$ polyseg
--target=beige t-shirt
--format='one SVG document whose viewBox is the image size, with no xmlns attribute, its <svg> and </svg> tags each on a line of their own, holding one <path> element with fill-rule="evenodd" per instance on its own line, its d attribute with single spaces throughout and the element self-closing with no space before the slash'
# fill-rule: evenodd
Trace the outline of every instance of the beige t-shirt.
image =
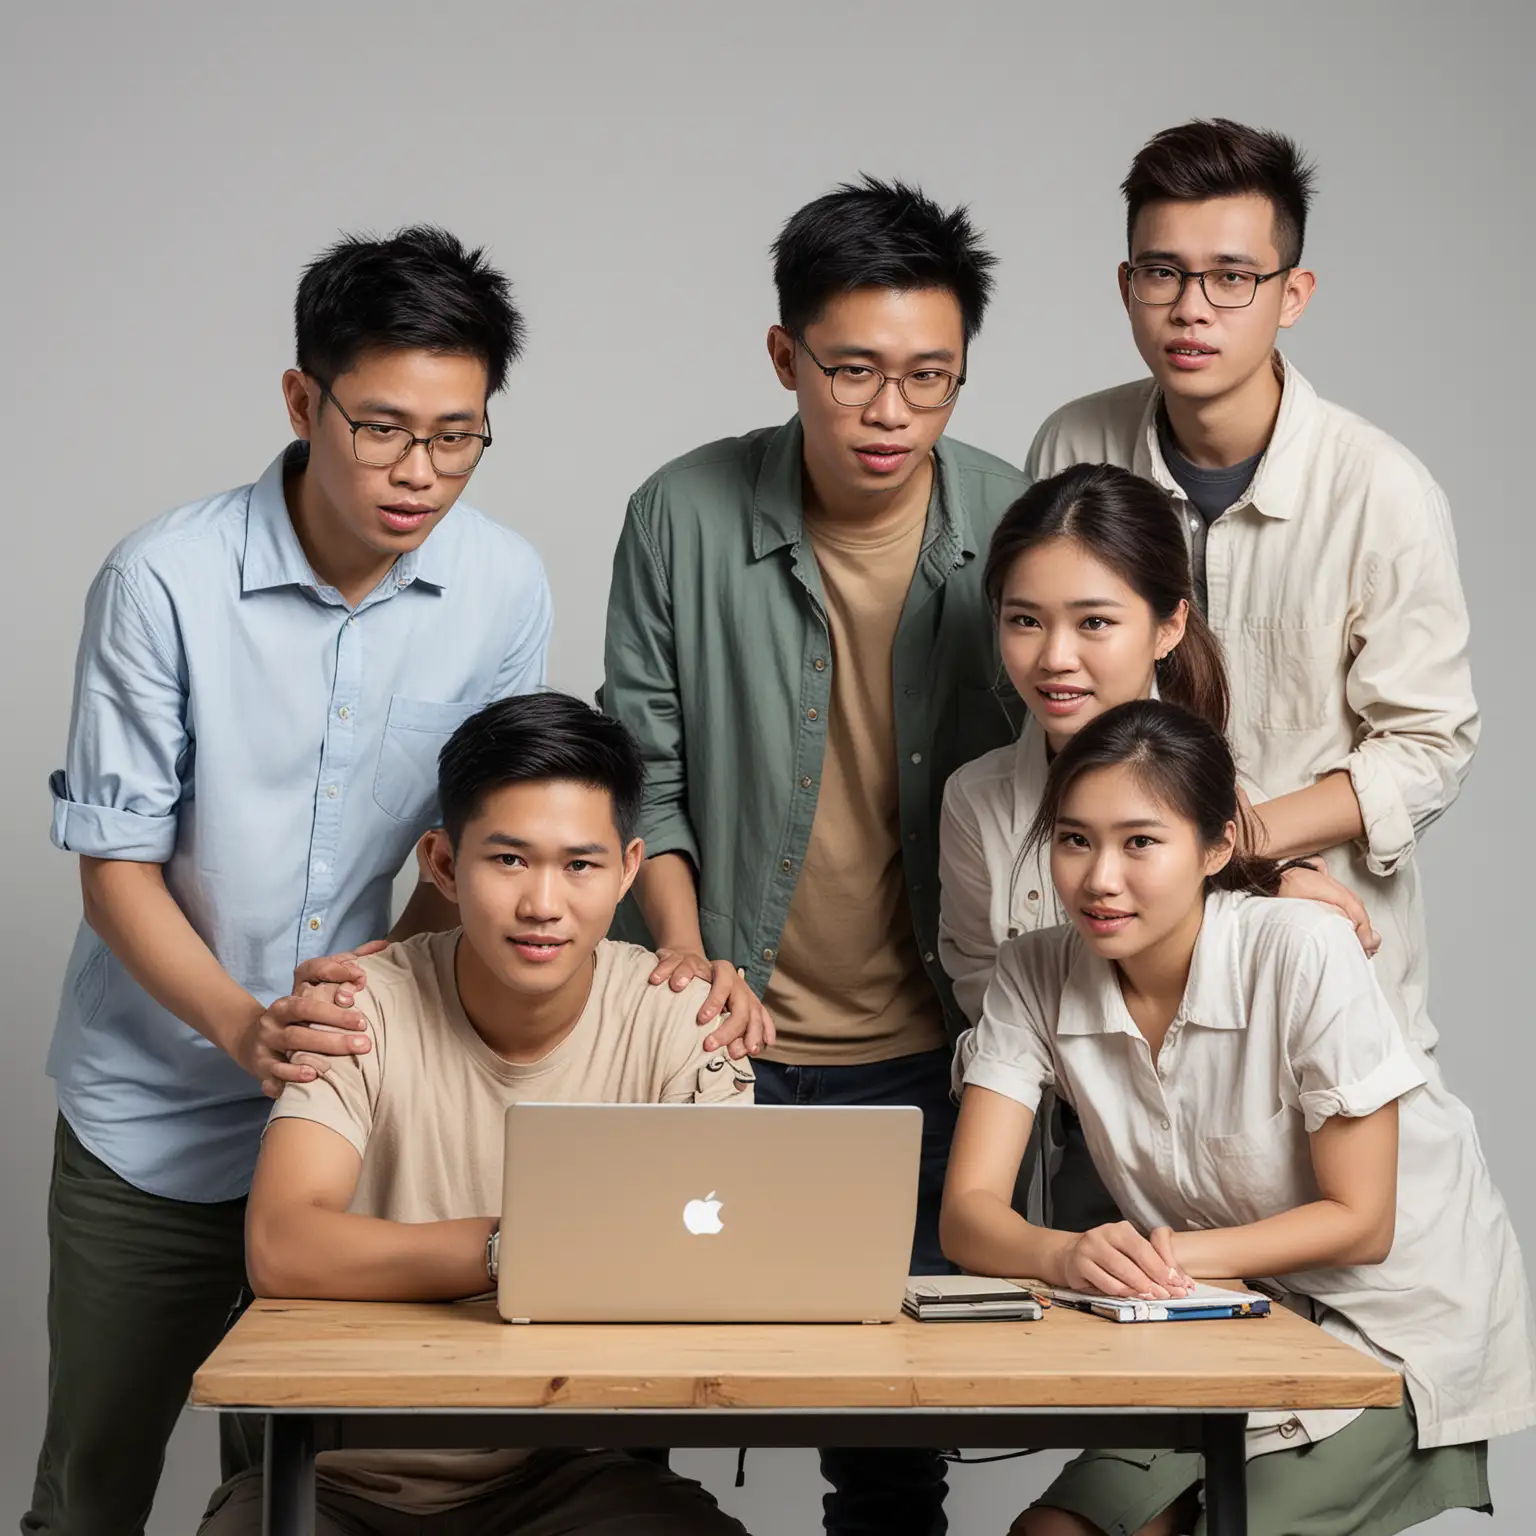
<svg viewBox="0 0 1536 1536">
<path fill-rule="evenodd" d="M 400 1222 L 417 1223 L 497 1214 L 501 1208 L 505 1110 L 519 1100 L 601 1103 L 751 1103 L 751 1068 L 720 1051 L 704 1052 L 696 1017 L 709 988 L 697 981 L 681 992 L 647 984 L 655 956 L 633 945 L 604 941 L 597 947 L 592 988 L 585 1010 L 568 1036 L 537 1063 L 513 1064 L 501 1058 L 479 1037 L 462 1008 L 453 973 L 458 930 L 413 938 L 362 961 L 368 979 L 356 1005 L 369 1021 L 373 1050 L 356 1057 L 307 1057 L 323 1074 L 312 1083 L 287 1085 L 270 1117 L 313 1120 L 343 1136 L 364 1159 L 350 1211 Z M 422 1513 L 442 1511 L 482 1495 L 511 1475 L 526 1452 L 489 1451 L 326 1453 L 318 1458 L 319 1476 L 330 1485 L 392 1508 Z"/>
<path fill-rule="evenodd" d="M 808 514 L 804 523 L 819 566 L 834 658 L 826 746 L 814 820 L 765 998 L 779 1034 L 770 1059 L 803 1064 L 851 1064 L 881 1061 L 945 1046 L 942 1005 L 923 968 L 906 895 L 900 836 L 891 650 L 919 556 L 928 510 L 923 505 L 899 521 L 869 528 L 832 527 Z"/>
</svg>

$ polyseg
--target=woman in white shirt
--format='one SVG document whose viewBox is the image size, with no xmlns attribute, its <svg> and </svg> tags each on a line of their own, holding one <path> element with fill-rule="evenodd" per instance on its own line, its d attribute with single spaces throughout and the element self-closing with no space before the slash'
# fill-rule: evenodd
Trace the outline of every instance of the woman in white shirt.
<svg viewBox="0 0 1536 1536">
<path fill-rule="evenodd" d="M 1082 464 L 1032 485 L 1004 516 L 992 536 L 983 584 L 998 621 L 1002 665 L 1030 713 L 1017 745 L 996 749 L 955 772 L 946 785 L 941 822 L 939 954 L 962 1009 L 974 1025 L 999 946 L 1007 937 L 1063 922 L 1041 851 L 1026 849 L 1024 834 L 1038 811 L 1050 758 L 1103 711 L 1130 700 L 1156 695 L 1185 706 L 1221 733 L 1227 724 L 1228 683 L 1220 646 L 1193 604 L 1189 555 L 1170 497 L 1153 483 L 1116 466 Z M 1029 1203 L 1058 1225 L 1084 1227 L 1113 1216 L 1070 1113 L 1063 1115 L 1060 1153 L 1046 1148 L 1055 1176 Z M 1299 865 L 1285 875 L 1285 894 L 1336 903 L 1356 924 L 1368 949 L 1375 940 L 1358 899 L 1324 873 Z"/>
<path fill-rule="evenodd" d="M 1337 1336 L 1404 1372 L 1407 1392 L 1401 1409 L 1249 1416 L 1249 1521 L 1253 1535 L 1386 1536 L 1450 1507 L 1487 1508 L 1486 1439 L 1536 1424 L 1536 1360 L 1530 1299 L 1516 1238 L 1485 1163 L 1470 1114 L 1410 1047 L 1347 923 L 1319 903 L 1266 898 L 1277 886 L 1275 867 L 1240 853 L 1238 785 L 1229 748 L 1209 724 L 1168 703 L 1139 700 L 1096 718 L 1055 758 L 1027 844 L 1044 850 L 1067 925 L 1005 942 L 962 1063 L 965 1086 L 944 1198 L 941 1234 L 947 1256 L 971 1272 L 1021 1275 L 1115 1295 L 1179 1295 L 1192 1278 L 1242 1276 L 1266 1285 Z M 1024 1536 L 1081 1536 L 1108 1531 L 1163 1536 L 1195 1529 L 1200 1459 L 1190 1453 L 1087 1453 L 1069 1465 L 1015 1528 Z M 1076 1109 L 1097 1168 L 1126 1219 L 1077 1234 L 1031 1225 L 1009 1204 L 1040 1095 L 1050 1088 Z"/>
</svg>

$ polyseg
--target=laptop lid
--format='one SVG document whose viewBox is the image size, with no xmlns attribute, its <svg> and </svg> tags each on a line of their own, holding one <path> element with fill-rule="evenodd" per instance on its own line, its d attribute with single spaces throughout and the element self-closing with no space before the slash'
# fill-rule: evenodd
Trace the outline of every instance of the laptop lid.
<svg viewBox="0 0 1536 1536">
<path fill-rule="evenodd" d="M 507 1320 L 632 1322 L 889 1321 L 900 1314 L 915 1222 L 922 1116 L 916 1107 L 806 1107 L 518 1103 L 507 1110 L 498 1306 Z"/>
</svg>

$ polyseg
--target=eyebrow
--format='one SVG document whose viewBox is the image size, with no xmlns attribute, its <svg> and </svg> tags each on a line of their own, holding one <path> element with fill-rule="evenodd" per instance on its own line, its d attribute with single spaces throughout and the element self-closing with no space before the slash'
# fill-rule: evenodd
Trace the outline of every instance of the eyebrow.
<svg viewBox="0 0 1536 1536">
<path fill-rule="evenodd" d="M 356 413 L 366 412 L 376 416 L 391 416 L 404 421 L 410 414 L 385 401 L 369 399 L 361 402 L 355 409 Z M 472 422 L 478 420 L 480 413 L 467 410 L 456 410 L 441 413 L 434 419 L 439 422 Z"/>
<path fill-rule="evenodd" d="M 521 851 L 531 850 L 534 846 L 529 840 L 517 837 L 508 833 L 492 831 L 486 834 L 483 840 L 486 845 Z M 567 846 L 561 852 L 567 856 L 578 857 L 610 853 L 610 848 L 601 841 Z"/>
<path fill-rule="evenodd" d="M 1077 609 L 1104 608 L 1121 608 L 1126 606 L 1117 600 L 1109 598 L 1081 598 L 1067 601 L 1065 607 Z M 1043 606 L 1028 599 L 1016 597 L 1006 597 L 1002 605 L 1006 609 L 1013 608 L 1034 610 Z"/>
<path fill-rule="evenodd" d="M 1185 269 L 1182 256 L 1178 253 L 1166 250 L 1147 250 L 1133 256 L 1132 266 L 1151 261 L 1159 261 L 1178 266 L 1183 270 L 1195 270 L 1191 268 Z M 1256 258 L 1250 255 L 1239 253 L 1221 253 L 1212 258 L 1212 267 L 1225 266 L 1262 267 L 1262 263 Z"/>
<path fill-rule="evenodd" d="M 880 365 L 884 355 L 876 349 L 851 345 L 829 347 L 828 355 L 844 358 L 866 358 Z M 911 355 L 908 360 L 910 365 L 916 366 L 926 362 L 955 362 L 957 354 L 951 349 L 940 348 L 919 352 Z"/>
<path fill-rule="evenodd" d="M 1122 831 L 1143 828 L 1156 828 L 1165 829 L 1167 824 L 1156 818 L 1139 818 L 1119 821 L 1111 824 L 1110 830 Z M 1058 825 L 1081 829 L 1089 828 L 1089 823 L 1064 815 L 1059 815 L 1056 819 Z"/>
</svg>

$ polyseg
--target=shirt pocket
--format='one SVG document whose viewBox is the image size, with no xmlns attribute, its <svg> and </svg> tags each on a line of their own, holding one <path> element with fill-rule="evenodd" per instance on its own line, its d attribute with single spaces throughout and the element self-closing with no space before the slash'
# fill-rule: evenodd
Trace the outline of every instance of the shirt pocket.
<svg viewBox="0 0 1536 1536">
<path fill-rule="evenodd" d="M 1337 709 L 1343 693 L 1342 625 L 1336 623 L 1296 624 L 1281 620 L 1247 618 L 1242 621 L 1242 664 L 1256 719 L 1265 728 L 1283 731 L 1313 730 L 1327 723 L 1330 711 Z"/>
<path fill-rule="evenodd" d="M 374 783 L 374 800 L 387 814 L 405 823 L 426 823 L 436 804 L 438 755 L 453 731 L 480 706 L 474 701 L 434 702 L 394 695 L 391 700 Z"/>
<path fill-rule="evenodd" d="M 1207 1202 L 1219 1209 L 1223 1219 L 1238 1224 L 1260 1220 L 1289 1209 L 1311 1198 L 1310 1156 L 1299 1112 L 1283 1106 L 1273 1117 L 1244 1132 L 1199 1138 L 1197 1177 Z"/>
</svg>

